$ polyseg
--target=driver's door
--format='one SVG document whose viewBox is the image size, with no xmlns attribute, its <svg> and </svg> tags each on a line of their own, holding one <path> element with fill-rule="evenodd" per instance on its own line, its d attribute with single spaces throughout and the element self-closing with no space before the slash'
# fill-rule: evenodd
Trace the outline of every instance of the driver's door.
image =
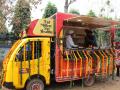
<svg viewBox="0 0 120 90">
<path fill-rule="evenodd" d="M 14 72 L 13 77 L 14 77 L 13 79 L 15 80 L 13 80 L 15 84 L 21 85 L 25 85 L 24 84 L 26 80 L 26 79 L 30 77 L 30 75 L 36 74 L 39 67 L 37 67 L 38 65 L 38 63 L 35 63 L 39 61 L 37 60 L 41 60 L 41 41 L 37 41 L 33 40 L 34 41 L 29 41 L 23 44 L 16 53 L 15 57 L 15 61 L 13 65 L 13 71 L 14 69 L 13 74 Z"/>
</svg>

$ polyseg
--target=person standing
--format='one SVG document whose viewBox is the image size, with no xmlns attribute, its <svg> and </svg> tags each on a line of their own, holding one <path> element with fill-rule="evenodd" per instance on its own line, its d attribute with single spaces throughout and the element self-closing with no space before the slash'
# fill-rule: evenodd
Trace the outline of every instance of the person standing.
<svg viewBox="0 0 120 90">
<path fill-rule="evenodd" d="M 68 35 L 66 37 L 66 48 L 68 49 L 77 48 L 78 46 L 79 45 L 75 45 L 75 44 L 72 37 L 74 35 L 74 31 L 70 30 L 68 33 Z"/>
<path fill-rule="evenodd" d="M 86 48 L 91 47 L 96 47 L 97 46 L 96 39 L 96 38 L 93 34 L 91 30 L 85 30 L 86 33 L 84 45 Z"/>
</svg>

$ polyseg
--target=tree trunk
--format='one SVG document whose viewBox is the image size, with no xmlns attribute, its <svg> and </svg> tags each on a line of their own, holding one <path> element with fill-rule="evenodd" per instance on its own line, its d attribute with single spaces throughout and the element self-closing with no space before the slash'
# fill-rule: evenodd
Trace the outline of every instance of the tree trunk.
<svg viewBox="0 0 120 90">
<path fill-rule="evenodd" d="M 68 11 L 68 0 L 65 0 L 64 12 L 67 13 Z"/>
</svg>

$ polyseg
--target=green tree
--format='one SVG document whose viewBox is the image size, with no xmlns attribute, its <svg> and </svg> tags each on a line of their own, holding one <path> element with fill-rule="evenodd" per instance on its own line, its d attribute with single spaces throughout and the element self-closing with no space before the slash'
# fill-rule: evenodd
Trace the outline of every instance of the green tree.
<svg viewBox="0 0 120 90">
<path fill-rule="evenodd" d="M 50 2 L 49 1 L 45 9 L 43 16 L 43 18 L 47 18 L 56 13 L 57 11 L 57 6 L 56 8 L 55 4 L 53 4 Z"/>
<path fill-rule="evenodd" d="M 7 29 L 5 25 L 5 21 L 6 21 L 0 9 L 1 16 L 0 14 L 0 33 L 6 33 L 7 31 Z"/>
<path fill-rule="evenodd" d="M 119 42 L 120 42 L 120 30 L 118 30 L 117 29 L 116 34 L 115 38 L 116 36 L 115 40 Z"/>
<path fill-rule="evenodd" d="M 13 27 L 12 30 L 15 34 L 16 35 L 18 36 L 21 32 L 24 28 L 25 29 L 30 22 L 31 21 L 30 17 L 31 15 L 30 10 L 30 6 L 29 2 L 28 2 L 25 0 L 18 0 L 15 8 L 14 15 L 13 20 L 12 18 L 12 23 Z"/>
<path fill-rule="evenodd" d="M 118 35 L 118 37 L 120 37 L 120 30 L 117 31 L 117 35 Z M 120 39 L 120 38 L 119 39 Z"/>
<path fill-rule="evenodd" d="M 92 17 L 96 17 L 95 13 L 91 10 L 90 10 L 87 15 Z"/>
<path fill-rule="evenodd" d="M 5 25 L 6 20 L 5 15 L 5 11 L 4 13 L 5 9 L 5 7 L 6 3 L 5 5 L 5 0 L 0 0 L 0 33 L 8 32 L 7 31 L 7 29 Z"/>
<path fill-rule="evenodd" d="M 103 5 L 101 9 L 100 10 L 100 16 L 105 18 L 108 19 L 113 19 L 110 17 L 110 13 L 111 14 L 115 12 L 111 2 L 112 1 L 108 0 L 102 3 Z M 106 14 L 106 15 L 105 16 L 105 14 Z"/>
<path fill-rule="evenodd" d="M 68 13 L 68 9 L 71 4 L 77 0 L 65 0 L 64 11 L 66 13 Z"/>
<path fill-rule="evenodd" d="M 75 9 L 72 9 L 68 12 L 70 13 L 80 15 L 79 11 Z"/>
<path fill-rule="evenodd" d="M 103 17 L 104 19 L 109 19 L 109 20 L 113 18 L 110 17 L 110 14 L 114 13 L 114 8 L 112 6 L 111 0 L 107 0 L 102 3 L 103 6 L 102 6 L 102 8 L 100 9 L 100 16 Z M 100 30 L 98 34 L 99 34 L 100 37 L 99 37 L 100 39 L 99 40 L 101 39 L 102 42 L 101 43 L 104 46 L 104 42 L 106 42 L 107 46 L 110 42 L 108 42 L 109 41 L 109 38 L 110 37 L 108 32 L 102 32 L 102 33 L 100 33 Z M 109 37 L 108 37 L 109 36 Z"/>
</svg>

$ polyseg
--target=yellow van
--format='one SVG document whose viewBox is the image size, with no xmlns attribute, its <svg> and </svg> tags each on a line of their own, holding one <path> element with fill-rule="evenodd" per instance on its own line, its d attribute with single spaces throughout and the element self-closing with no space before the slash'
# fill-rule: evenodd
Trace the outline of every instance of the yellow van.
<svg viewBox="0 0 120 90">
<path fill-rule="evenodd" d="M 7 54 L 3 62 L 3 75 L 2 86 L 3 90 L 7 88 L 8 89 L 19 89 L 24 88 L 27 90 L 44 90 L 45 85 L 50 85 L 52 79 L 53 79 L 57 82 L 62 82 L 78 80 L 82 79 L 83 83 L 87 86 L 91 86 L 94 82 L 95 80 L 95 76 L 98 77 L 102 78 L 109 77 L 114 75 L 115 64 L 114 63 L 114 50 L 112 46 L 112 42 L 110 41 L 109 40 L 110 47 L 100 48 L 102 47 L 96 48 L 92 47 L 86 48 L 82 46 L 84 41 L 85 36 L 85 32 L 84 30 L 88 28 L 93 29 L 97 29 L 105 31 L 109 30 L 108 26 L 109 27 L 112 25 L 111 22 L 115 22 L 115 24 L 119 24 L 119 23 L 115 21 L 105 20 L 101 18 L 92 17 L 84 16 L 78 16 L 70 14 L 60 13 L 56 13 L 56 14 L 49 18 L 45 19 L 39 19 L 32 21 L 26 31 L 22 33 L 24 37 L 16 41 L 11 48 Z M 67 49 L 65 46 L 65 37 L 67 34 L 67 32 L 72 29 L 75 33 L 77 35 L 73 37 L 75 37 L 75 42 L 81 46 L 78 48 Z"/>
</svg>

